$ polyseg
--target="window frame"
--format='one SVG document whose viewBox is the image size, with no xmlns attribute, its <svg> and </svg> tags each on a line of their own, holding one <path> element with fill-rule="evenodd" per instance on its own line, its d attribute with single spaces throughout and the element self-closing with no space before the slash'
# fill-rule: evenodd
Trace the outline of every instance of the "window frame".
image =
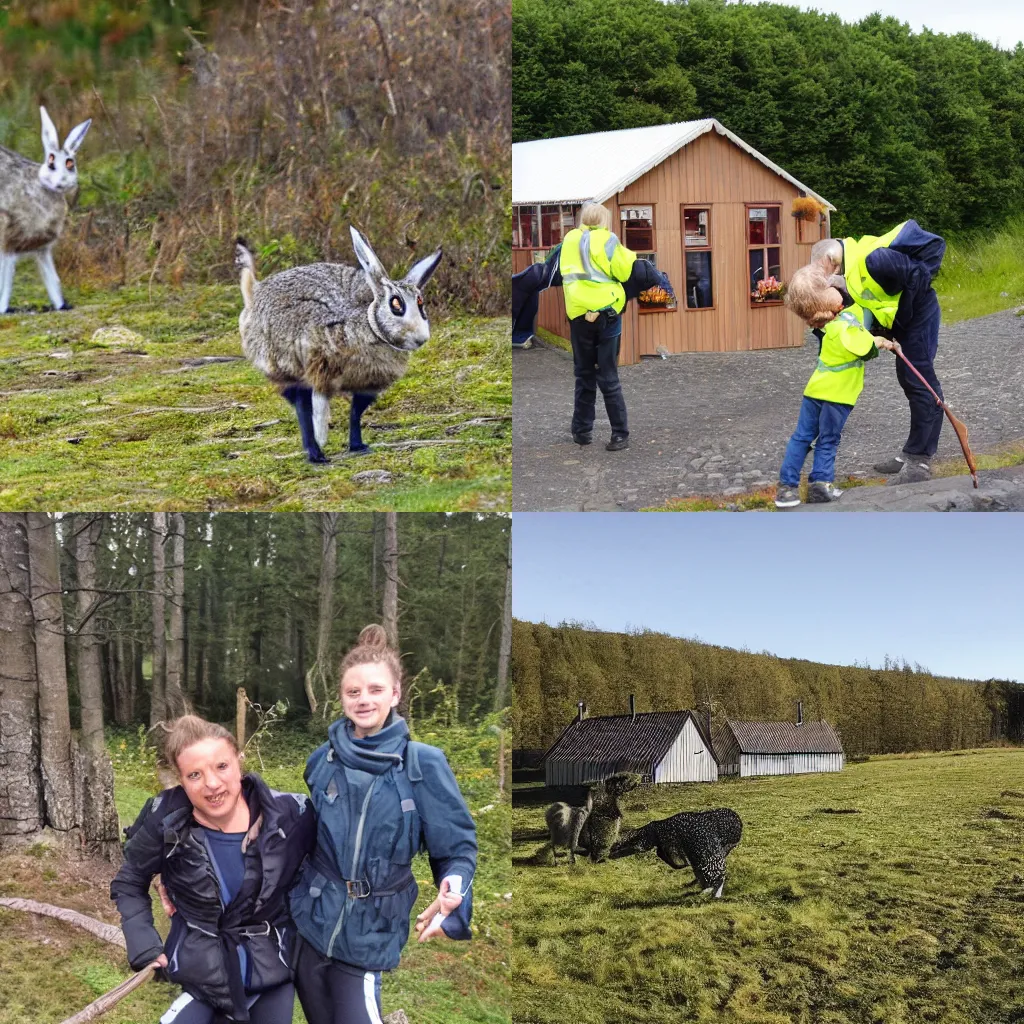
<svg viewBox="0 0 1024 1024">
<path fill-rule="evenodd" d="M 654 257 L 654 265 L 658 267 L 658 257 L 659 249 L 657 244 L 658 218 L 656 202 L 640 201 L 618 202 L 618 213 L 620 229 L 618 236 L 623 247 L 629 248 L 625 226 L 629 222 L 622 215 L 627 209 L 637 207 L 651 207 L 651 238 L 653 245 L 652 249 L 638 250 L 631 250 L 640 258 L 644 258 L 649 255 Z M 637 299 L 636 307 L 639 314 L 662 314 L 679 311 L 678 295 L 674 306 L 646 306 Z"/>
<path fill-rule="evenodd" d="M 513 205 L 513 251 L 526 252 L 548 252 L 563 240 L 566 233 L 573 228 L 566 229 L 566 212 L 570 215 L 574 228 L 580 204 L 552 203 L 532 203 Z M 537 245 L 515 245 L 515 228 L 520 211 L 525 209 L 532 210 L 537 228 Z M 542 209 L 556 206 L 560 207 L 561 237 L 559 241 L 548 245 L 543 245 L 543 232 Z"/>
<path fill-rule="evenodd" d="M 682 246 L 683 268 L 682 266 L 684 301 L 683 309 L 688 312 L 702 312 L 713 311 L 717 309 L 716 291 L 714 279 L 713 246 L 712 218 L 711 216 L 713 203 L 685 203 L 680 205 L 680 223 Z M 688 293 L 686 289 L 687 261 L 687 255 L 692 252 L 712 252 L 711 260 L 712 278 L 712 305 L 704 307 L 689 307 L 688 302 Z M 708 210 L 708 220 L 707 244 L 703 246 L 686 246 L 686 210 Z"/>
<path fill-rule="evenodd" d="M 763 254 L 763 265 L 766 271 L 769 265 L 768 256 L 768 249 L 779 248 L 779 271 L 780 285 L 782 281 L 783 237 L 782 201 L 751 202 L 745 203 L 745 215 L 744 226 L 747 257 L 745 261 L 745 281 L 750 282 L 750 268 L 749 255 L 751 251 L 760 250 Z M 773 207 L 778 209 L 779 242 L 775 243 L 751 244 L 750 239 L 750 209 L 767 209 Z M 751 286 L 748 282 L 747 289 L 748 303 L 751 308 L 757 308 L 784 305 L 782 298 L 763 301 L 756 301 L 751 294 Z"/>
</svg>

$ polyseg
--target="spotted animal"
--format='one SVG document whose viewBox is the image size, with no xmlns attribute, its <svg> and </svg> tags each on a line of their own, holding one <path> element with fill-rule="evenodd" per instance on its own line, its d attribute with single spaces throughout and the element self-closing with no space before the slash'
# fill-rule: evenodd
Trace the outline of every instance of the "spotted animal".
<svg viewBox="0 0 1024 1024">
<path fill-rule="evenodd" d="M 586 849 L 592 861 L 596 863 L 607 859 L 612 848 L 619 837 L 623 815 L 618 802 L 619 798 L 639 785 L 640 777 L 630 773 L 616 773 L 591 787 L 592 808 L 583 825 L 579 835 L 580 846 Z"/>
<path fill-rule="evenodd" d="M 689 864 L 704 892 L 713 892 L 716 898 L 721 897 L 724 888 L 726 860 L 727 855 L 740 841 L 742 834 L 742 820 L 732 809 L 720 808 L 701 812 L 682 812 L 666 819 L 652 821 L 627 835 L 611 849 L 609 857 L 615 859 L 634 855 L 654 848 L 659 858 L 673 868 L 680 869 Z"/>
</svg>

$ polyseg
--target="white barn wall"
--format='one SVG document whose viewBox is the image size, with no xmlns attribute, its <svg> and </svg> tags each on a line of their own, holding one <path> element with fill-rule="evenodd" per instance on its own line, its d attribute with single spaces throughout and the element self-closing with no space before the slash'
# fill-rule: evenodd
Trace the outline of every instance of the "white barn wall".
<svg viewBox="0 0 1024 1024">
<path fill-rule="evenodd" d="M 604 762 L 594 760 L 580 761 L 558 760 L 547 760 L 545 764 L 545 786 L 571 786 L 586 785 L 600 780 L 617 771 L 617 762 L 613 761 Z"/>
<path fill-rule="evenodd" d="M 740 777 L 780 775 L 842 771 L 844 764 L 844 755 L 839 753 L 805 753 L 801 754 L 742 754 L 740 758 Z"/>
<path fill-rule="evenodd" d="M 667 753 L 655 768 L 654 775 L 654 783 L 715 782 L 718 777 L 718 767 L 712 755 L 703 741 L 692 719 L 688 719 Z"/>
</svg>

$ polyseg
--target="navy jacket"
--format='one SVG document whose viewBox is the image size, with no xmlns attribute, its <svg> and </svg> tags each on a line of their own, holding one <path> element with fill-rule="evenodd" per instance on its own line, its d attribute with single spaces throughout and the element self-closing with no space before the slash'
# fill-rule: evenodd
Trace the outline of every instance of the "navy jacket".
<svg viewBox="0 0 1024 1024">
<path fill-rule="evenodd" d="M 250 810 L 251 825 L 243 853 L 244 875 L 241 889 L 226 907 L 223 902 L 217 873 L 186 793 L 180 785 L 148 800 L 133 825 L 125 830 L 124 862 L 111 884 L 111 898 L 117 902 L 131 966 L 137 971 L 164 952 L 168 958 L 167 976 L 191 995 L 237 1021 L 248 1021 L 247 994 L 272 988 L 292 979 L 291 956 L 295 933 L 288 913 L 287 893 L 299 867 L 315 843 L 315 822 L 312 806 L 304 795 L 275 792 L 256 774 L 246 774 L 242 780 L 242 792 Z M 158 873 L 176 908 L 166 946 L 154 927 L 150 891 L 151 878 Z M 249 980 L 242 978 L 238 952 L 240 944 L 247 954 Z"/>
<path fill-rule="evenodd" d="M 291 911 L 299 932 L 321 954 L 371 972 L 396 968 L 407 938 L 418 889 L 411 867 L 415 853 L 427 849 L 435 884 L 450 874 L 461 875 L 463 902 L 444 922 L 442 928 L 451 939 L 470 938 L 471 888 L 477 853 L 475 826 L 442 750 L 410 741 L 406 722 L 395 714 L 376 735 L 357 741 L 349 721 L 341 718 L 330 726 L 328 741 L 310 756 L 305 774 L 318 819 L 317 846 L 291 893 Z"/>
</svg>

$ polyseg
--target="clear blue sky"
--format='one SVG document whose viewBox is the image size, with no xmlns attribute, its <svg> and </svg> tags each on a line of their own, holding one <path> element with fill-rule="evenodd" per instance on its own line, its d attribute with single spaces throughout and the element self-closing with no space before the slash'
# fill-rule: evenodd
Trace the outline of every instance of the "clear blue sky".
<svg viewBox="0 0 1024 1024">
<path fill-rule="evenodd" d="M 831 663 L 880 665 L 886 654 L 925 666 L 936 674 L 980 679 L 994 677 L 1024 681 L 1024 514 L 853 513 L 814 515 L 583 513 L 516 513 L 513 518 L 513 608 L 515 617 L 554 625 L 565 620 L 583 621 L 610 632 L 637 626 L 717 644 Z"/>
</svg>

